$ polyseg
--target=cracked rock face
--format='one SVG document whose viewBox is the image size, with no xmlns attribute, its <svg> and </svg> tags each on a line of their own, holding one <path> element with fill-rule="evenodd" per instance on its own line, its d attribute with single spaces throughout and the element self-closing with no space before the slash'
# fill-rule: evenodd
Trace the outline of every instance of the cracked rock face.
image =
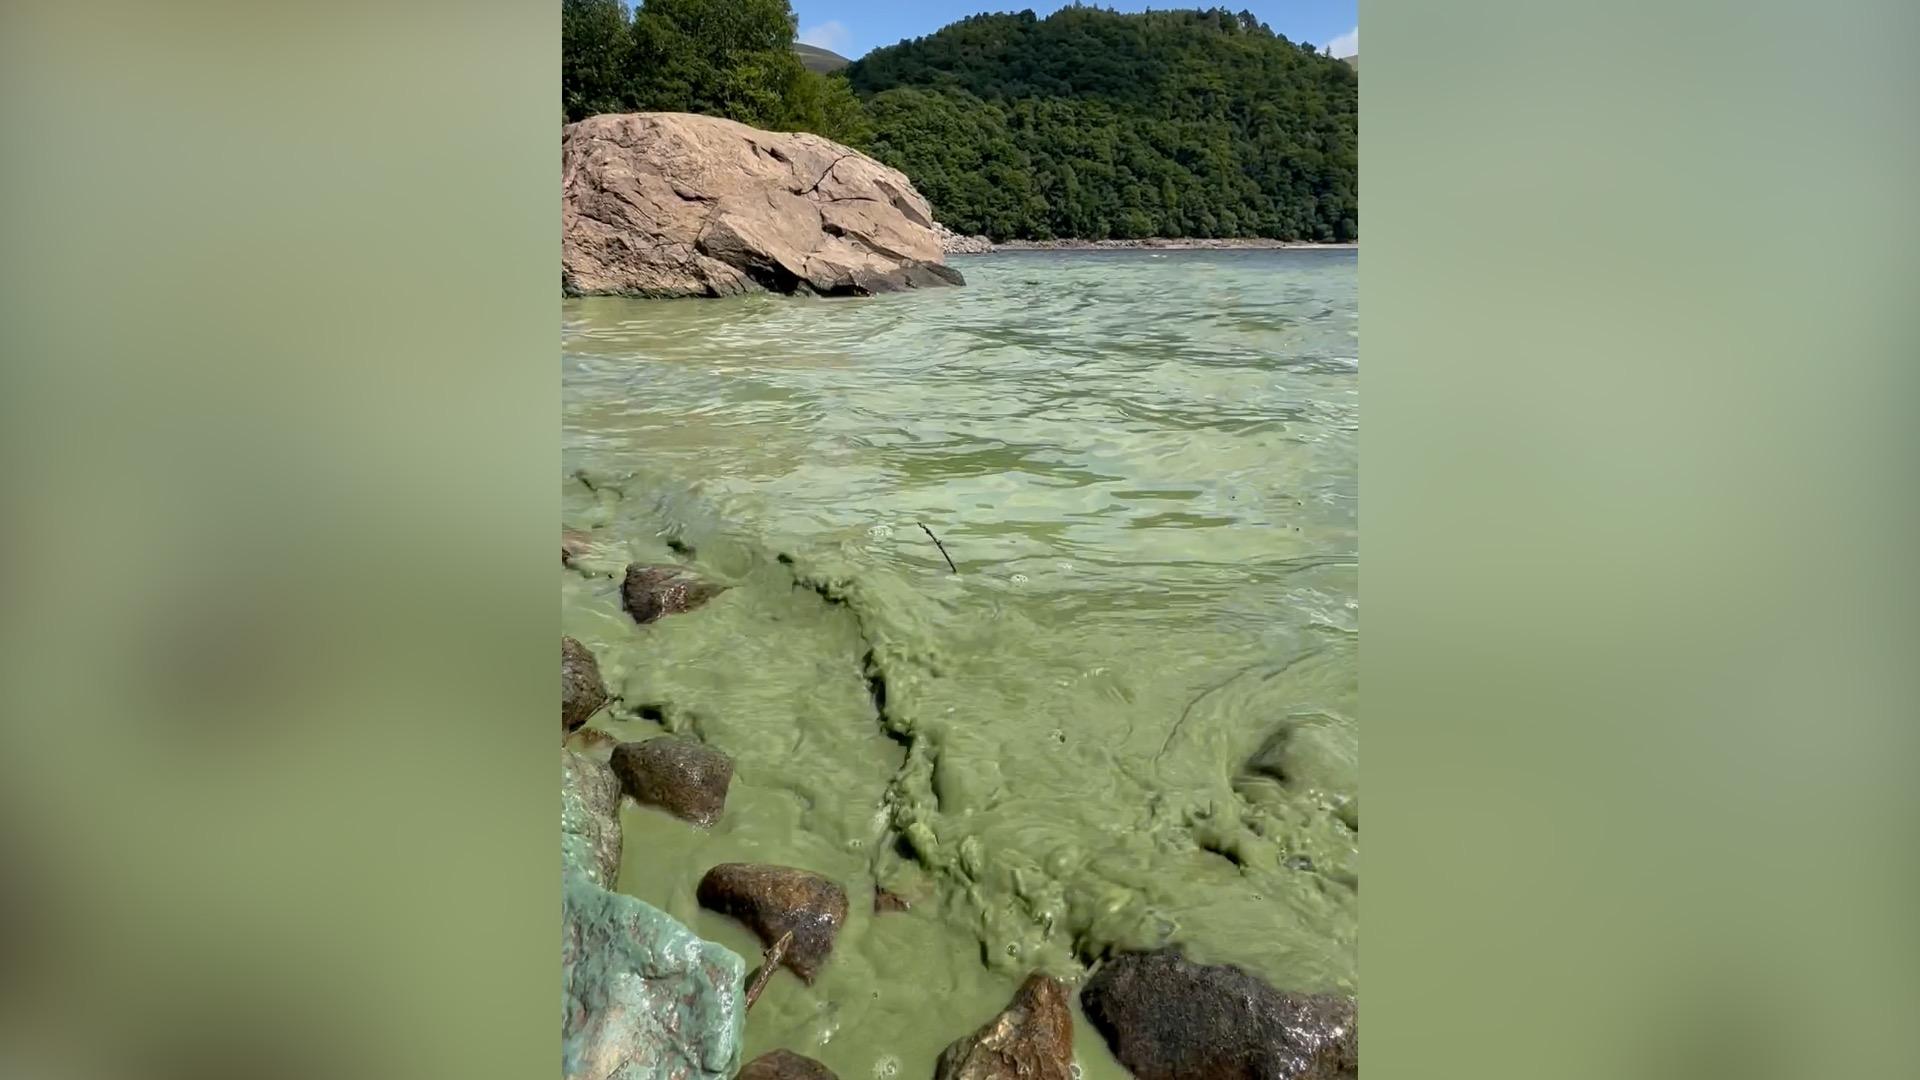
<svg viewBox="0 0 1920 1080">
<path fill-rule="evenodd" d="M 596 116 L 564 128 L 562 146 L 562 288 L 568 295 L 725 296 L 757 291 L 857 295 L 963 282 L 958 272 L 946 267 L 929 206 L 904 175 L 842 145 L 812 134 L 766 132 L 723 118 L 669 113 Z"/>
</svg>

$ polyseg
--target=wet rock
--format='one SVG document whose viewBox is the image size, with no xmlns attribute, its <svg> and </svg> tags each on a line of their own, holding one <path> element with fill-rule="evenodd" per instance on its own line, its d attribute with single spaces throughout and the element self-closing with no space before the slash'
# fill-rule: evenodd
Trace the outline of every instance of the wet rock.
<svg viewBox="0 0 1920 1080">
<path fill-rule="evenodd" d="M 847 917 L 848 903 L 844 890 L 832 881 L 808 871 L 780 866 L 728 863 L 713 867 L 698 884 L 697 899 L 702 907 L 739 919 L 769 945 L 790 931 L 794 936 L 782 963 L 808 984 L 812 982 L 829 955 L 838 932 Z"/>
<path fill-rule="evenodd" d="M 912 904 L 907 898 L 882 887 L 876 885 L 873 910 L 876 914 L 881 913 L 902 912 L 911 910 Z"/>
<path fill-rule="evenodd" d="M 680 567 L 633 564 L 628 567 L 621 587 L 623 607 L 639 623 L 646 624 L 668 615 L 686 612 L 699 607 L 723 590 L 719 587 L 699 580 Z"/>
<path fill-rule="evenodd" d="M 820 1063 L 812 1059 L 785 1049 L 780 1049 L 762 1055 L 747 1064 L 738 1075 L 737 1080 L 838 1080 L 836 1074 Z"/>
<path fill-rule="evenodd" d="M 575 872 L 563 876 L 562 933 L 563 1008 L 562 1067 L 564 1080 L 673 1077 L 688 1080 L 724 1080 L 738 1069 L 745 1013 L 740 991 L 745 962 L 735 953 L 698 937 L 666 913 L 631 896 L 610 892 Z"/>
<path fill-rule="evenodd" d="M 562 636 L 562 706 L 563 736 L 583 726 L 591 716 L 607 703 L 609 696 L 593 653 L 575 639 Z"/>
<path fill-rule="evenodd" d="M 621 859 L 622 835 L 618 817 L 621 794 L 620 783 L 607 765 L 570 750 L 562 750 L 562 871 L 580 873 L 596 884 L 610 889 L 616 882 Z"/>
<path fill-rule="evenodd" d="M 595 544 L 591 535 L 581 530 L 562 528 L 562 567 L 572 567 L 581 556 L 587 554 Z"/>
<path fill-rule="evenodd" d="M 1237 967 L 1195 965 L 1173 949 L 1121 955 L 1104 965 L 1080 993 L 1083 1010 L 1122 1064 L 1139 1080 L 1329 1080 L 1358 1077 L 1357 1008 L 1353 998 L 1338 995 L 1283 993 Z"/>
<path fill-rule="evenodd" d="M 707 828 L 720 820 L 733 772 L 733 761 L 728 755 L 687 737 L 665 736 L 642 742 L 621 743 L 613 751 L 609 762 L 626 793 L 640 803 L 655 806 L 685 820 Z"/>
<path fill-rule="evenodd" d="M 1023 984 L 1006 1010 L 978 1031 L 949 1045 L 938 1060 L 935 1080 L 1071 1080 L 1073 1075 L 1072 1022 L 1066 985 L 1052 977 L 1036 972 Z"/>
</svg>

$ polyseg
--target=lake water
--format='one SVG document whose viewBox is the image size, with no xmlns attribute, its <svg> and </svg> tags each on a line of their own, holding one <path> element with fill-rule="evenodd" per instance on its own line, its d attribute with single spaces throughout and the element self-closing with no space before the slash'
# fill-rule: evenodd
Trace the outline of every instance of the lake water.
<svg viewBox="0 0 1920 1080">
<path fill-rule="evenodd" d="M 735 757 L 738 767 L 724 820 L 709 833 L 630 805 L 622 886 L 756 961 L 760 945 L 738 925 L 697 909 L 693 887 L 711 864 L 740 860 L 804 866 L 840 881 L 854 909 L 825 973 L 811 988 L 781 972 L 749 1017 L 747 1056 L 781 1045 L 823 1060 L 843 1077 L 930 1076 L 939 1049 L 990 1019 L 1035 967 L 1078 980 L 1104 950 L 1179 942 L 1198 960 L 1236 962 L 1286 990 L 1358 989 L 1358 255 L 1353 249 L 1263 252 L 1025 252 L 956 259 L 968 286 L 860 300 L 775 298 L 663 302 L 599 298 L 564 302 L 564 525 L 591 530 L 602 546 L 561 580 L 564 630 L 594 648 L 621 707 L 593 724 L 624 739 L 691 732 Z M 681 563 L 730 588 L 705 608 L 639 628 L 619 610 L 616 574 L 629 561 Z M 1124 1076 L 1082 1020 L 1075 1043 L 1086 1076 Z M 876 882 L 913 901 L 911 912 L 872 914 Z"/>
</svg>

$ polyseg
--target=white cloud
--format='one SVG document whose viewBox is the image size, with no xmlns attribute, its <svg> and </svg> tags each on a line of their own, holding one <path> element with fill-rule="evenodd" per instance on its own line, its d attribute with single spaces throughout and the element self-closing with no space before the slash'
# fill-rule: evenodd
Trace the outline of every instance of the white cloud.
<svg viewBox="0 0 1920 1080">
<path fill-rule="evenodd" d="M 1359 51 L 1359 31 L 1356 26 L 1353 30 L 1335 37 L 1326 47 L 1327 54 L 1336 57 L 1345 57 L 1357 55 Z"/>
<path fill-rule="evenodd" d="M 800 42 L 846 55 L 851 47 L 851 32 L 839 21 L 829 21 L 810 28 L 802 28 L 796 37 Z"/>
</svg>

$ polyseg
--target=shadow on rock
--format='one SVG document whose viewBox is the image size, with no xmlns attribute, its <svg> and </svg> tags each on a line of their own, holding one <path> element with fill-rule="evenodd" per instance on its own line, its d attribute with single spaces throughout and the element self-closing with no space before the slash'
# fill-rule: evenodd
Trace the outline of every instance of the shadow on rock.
<svg viewBox="0 0 1920 1080">
<path fill-rule="evenodd" d="M 700 906 L 740 920 L 769 946 L 790 931 L 794 936 L 782 963 L 810 985 L 831 951 L 838 932 L 847 917 L 848 903 L 844 890 L 832 881 L 809 871 L 779 866 L 728 863 L 713 867 L 700 881 L 696 894 Z"/>
<path fill-rule="evenodd" d="M 1358 1077 L 1357 1010 L 1354 999 L 1340 995 L 1284 993 L 1232 965 L 1203 966 L 1190 962 L 1173 949 L 1152 952 L 1122 954 L 1103 966 L 1081 991 L 1084 1012 L 1120 1061 L 1138 1080 L 1329 1080 Z"/>
</svg>

